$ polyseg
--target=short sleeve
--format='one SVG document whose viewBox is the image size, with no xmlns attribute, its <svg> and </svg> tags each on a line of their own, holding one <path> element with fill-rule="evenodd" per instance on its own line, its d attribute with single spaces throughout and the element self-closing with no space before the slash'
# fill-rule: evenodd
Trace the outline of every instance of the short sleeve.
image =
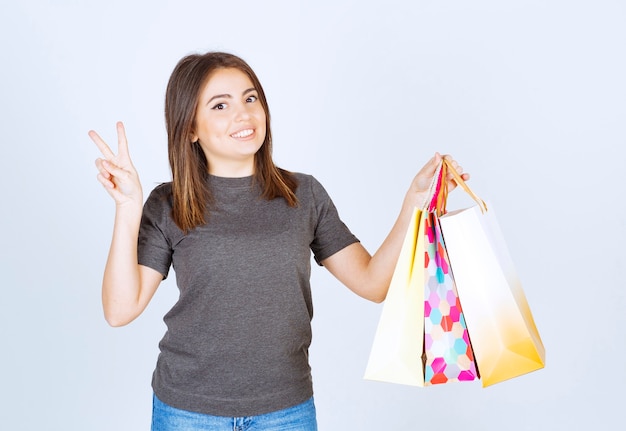
<svg viewBox="0 0 626 431">
<path fill-rule="evenodd" d="M 316 261 L 320 267 L 322 261 L 351 244 L 359 242 L 358 238 L 352 233 L 340 218 L 336 207 L 325 189 L 315 178 L 311 177 L 311 191 L 315 205 L 315 210 L 317 218 L 313 241 L 310 246 Z"/>
<path fill-rule="evenodd" d="M 164 184 L 155 188 L 145 202 L 140 226 L 138 242 L 138 263 L 151 268 L 162 274 L 164 279 L 167 278 L 172 261 L 172 253 L 171 240 L 167 237 L 168 225 L 171 221 L 171 202 L 168 184 Z"/>
</svg>

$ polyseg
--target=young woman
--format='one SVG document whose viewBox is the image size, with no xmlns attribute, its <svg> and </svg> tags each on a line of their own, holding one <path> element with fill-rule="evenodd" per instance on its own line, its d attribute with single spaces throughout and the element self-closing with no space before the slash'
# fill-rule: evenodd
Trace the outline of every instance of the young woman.
<svg viewBox="0 0 626 431">
<path fill-rule="evenodd" d="M 418 172 L 407 192 L 400 213 L 387 238 L 372 257 L 340 219 L 327 192 L 313 176 L 282 170 L 273 164 L 269 109 L 263 89 L 253 70 L 242 59 L 227 53 L 214 52 L 184 57 L 175 68 L 167 86 L 165 108 L 172 181 L 154 188 L 144 205 L 140 180 L 130 158 L 123 123 L 117 123 L 118 151 L 116 155 L 94 130 L 88 133 L 104 157 L 97 159 L 98 179 L 116 203 L 114 231 L 103 280 L 102 296 L 105 318 L 113 327 L 127 324 L 143 312 L 161 282 L 173 267 L 181 297 L 164 318 L 168 329 L 160 344 L 160 352 L 152 384 L 154 391 L 152 430 L 244 430 L 317 430 L 308 352 L 311 338 L 312 297 L 309 283 L 311 255 L 352 291 L 369 300 L 381 302 L 385 297 L 413 208 L 422 205 L 441 155 L 437 154 Z M 459 174 L 463 170 L 453 161 Z"/>
</svg>

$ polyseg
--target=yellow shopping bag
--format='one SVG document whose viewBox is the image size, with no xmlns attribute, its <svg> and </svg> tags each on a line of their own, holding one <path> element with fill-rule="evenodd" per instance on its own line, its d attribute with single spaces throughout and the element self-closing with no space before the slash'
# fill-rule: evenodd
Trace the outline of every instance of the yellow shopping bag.
<svg viewBox="0 0 626 431">
<path fill-rule="evenodd" d="M 425 213 L 421 210 L 415 207 L 412 217 L 390 285 L 378 325 L 364 377 L 364 379 L 418 386 L 424 386 L 424 372 L 421 358 L 423 353 L 424 331 L 424 242 L 417 239 L 424 237 Z"/>
<path fill-rule="evenodd" d="M 487 386 L 543 368 L 545 363 L 545 350 L 519 279 L 492 207 L 487 205 L 470 190 L 460 176 L 456 175 L 455 179 L 479 204 L 467 209 L 452 211 L 439 218 L 441 228 L 460 300 L 465 314 L 465 318 L 483 387 Z M 449 172 L 457 174 L 452 167 Z"/>
</svg>

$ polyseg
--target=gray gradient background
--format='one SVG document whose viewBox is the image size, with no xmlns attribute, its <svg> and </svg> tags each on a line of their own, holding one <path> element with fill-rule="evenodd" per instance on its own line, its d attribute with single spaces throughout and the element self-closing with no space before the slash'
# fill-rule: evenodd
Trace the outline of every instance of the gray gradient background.
<svg viewBox="0 0 626 431">
<path fill-rule="evenodd" d="M 416 388 L 362 380 L 381 306 L 357 298 L 320 268 L 313 271 L 315 313 L 312 360 L 320 430 L 462 429 L 499 430 L 595 429 L 613 422 L 623 423 L 625 372 L 624 216 L 623 149 L 626 142 L 626 2 L 605 0 L 585 1 L 281 1 L 4 1 L 0 6 L 2 172 L 0 330 L 0 428 L 14 430 L 140 430 L 149 428 L 151 401 L 150 379 L 164 327 L 161 317 L 177 298 L 173 277 L 163 284 L 145 313 L 128 327 L 112 330 L 102 318 L 99 288 L 113 222 L 113 203 L 97 182 L 93 161 L 99 153 L 86 134 L 92 127 L 115 145 L 115 120 L 126 122 L 131 152 L 146 192 L 169 178 L 163 117 L 163 95 L 168 76 L 179 58 L 191 52 L 219 49 L 241 54 L 256 70 L 266 90 L 272 112 L 276 162 L 283 167 L 313 174 L 327 187 L 345 221 L 373 252 L 391 227 L 410 179 L 435 150 L 453 154 L 472 175 L 473 190 L 494 204 L 548 353 L 546 369 L 483 390 L 478 383 Z M 467 196 L 455 191 L 450 208 L 470 204 Z"/>
</svg>

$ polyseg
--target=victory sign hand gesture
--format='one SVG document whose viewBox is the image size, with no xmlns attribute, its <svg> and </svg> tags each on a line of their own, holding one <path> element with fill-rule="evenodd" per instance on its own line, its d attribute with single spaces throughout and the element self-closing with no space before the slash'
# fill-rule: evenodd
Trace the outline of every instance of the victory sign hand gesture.
<svg viewBox="0 0 626 431">
<path fill-rule="evenodd" d="M 117 206 L 123 206 L 132 203 L 142 205 L 143 199 L 142 189 L 137 172 L 131 161 L 128 150 L 128 146 L 124 126 L 122 122 L 117 122 L 118 151 L 116 155 L 99 135 L 93 130 L 89 131 L 89 136 L 98 147 L 104 158 L 96 159 L 96 166 L 99 172 L 97 178 L 111 196 L 115 201 Z"/>
</svg>

